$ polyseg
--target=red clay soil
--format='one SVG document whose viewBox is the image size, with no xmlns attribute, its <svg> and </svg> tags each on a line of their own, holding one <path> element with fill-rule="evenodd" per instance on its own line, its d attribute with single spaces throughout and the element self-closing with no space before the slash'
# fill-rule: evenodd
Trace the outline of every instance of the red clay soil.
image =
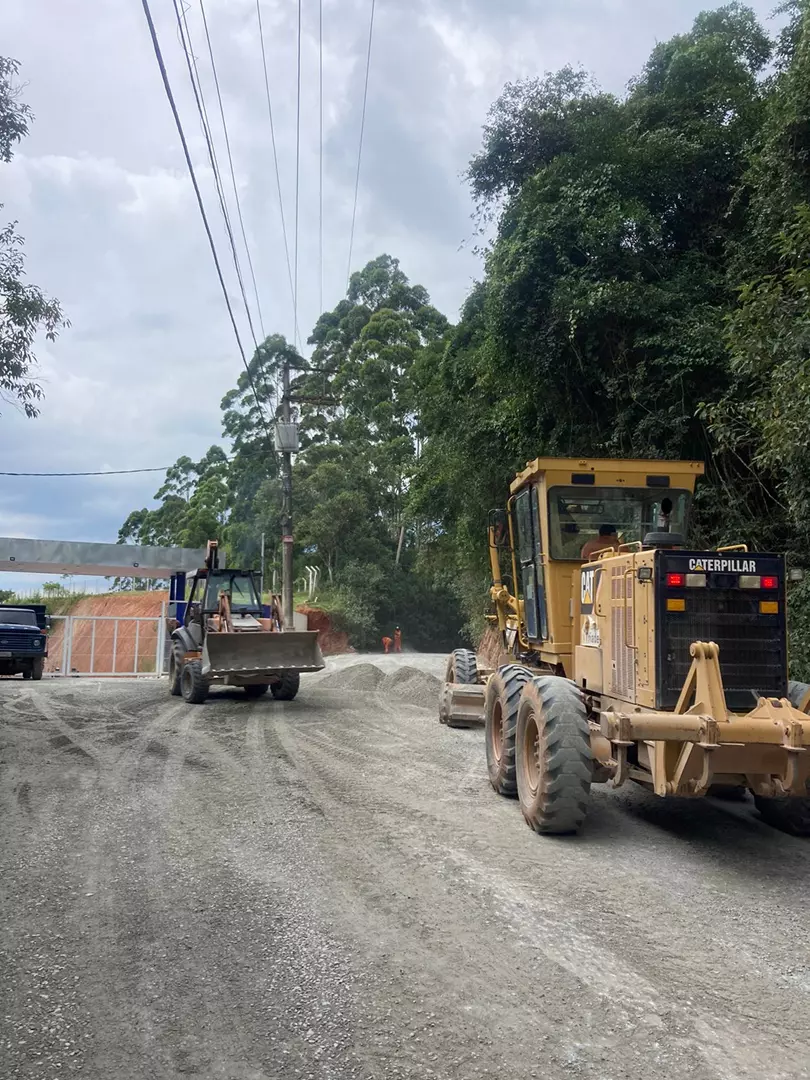
<svg viewBox="0 0 810 1080">
<path fill-rule="evenodd" d="M 306 614 L 308 619 L 308 629 L 317 630 L 319 635 L 318 641 L 324 656 L 341 654 L 354 651 L 349 643 L 348 634 L 342 631 L 338 631 L 333 628 L 328 613 L 320 609 L 306 605 L 301 605 L 295 609 L 300 613 Z"/>
<path fill-rule="evenodd" d="M 83 598 L 70 612 L 74 620 L 70 668 L 75 671 L 125 675 L 136 672 L 136 642 L 137 644 L 137 672 L 153 672 L 155 668 L 158 620 L 161 614 L 163 602 L 168 600 L 168 591 L 156 591 L 147 593 L 127 592 Z M 54 617 L 49 638 L 48 655 L 45 670 L 51 672 L 62 670 L 64 621 Z M 109 620 L 95 622 L 81 616 L 107 616 Z M 149 621 L 136 622 L 135 618 Z"/>
<path fill-rule="evenodd" d="M 504 649 L 500 632 L 495 628 L 491 626 L 486 629 L 477 650 L 478 657 L 483 661 L 485 666 L 494 670 L 502 665 L 514 662 L 514 658 Z"/>
<path fill-rule="evenodd" d="M 157 629 L 163 602 L 169 601 L 166 590 L 148 593 L 126 592 L 84 598 L 70 611 L 74 621 L 70 668 L 76 672 L 127 675 L 136 672 L 136 642 L 137 646 L 137 673 L 154 672 L 157 643 Z M 324 655 L 333 655 L 352 651 L 346 633 L 333 630 L 328 614 L 322 610 L 304 605 L 298 611 L 307 614 L 309 628 L 318 631 L 320 645 Z M 48 655 L 45 672 L 60 672 L 63 662 L 64 621 L 54 617 L 49 638 Z M 81 616 L 106 616 L 105 620 L 95 621 Z"/>
</svg>

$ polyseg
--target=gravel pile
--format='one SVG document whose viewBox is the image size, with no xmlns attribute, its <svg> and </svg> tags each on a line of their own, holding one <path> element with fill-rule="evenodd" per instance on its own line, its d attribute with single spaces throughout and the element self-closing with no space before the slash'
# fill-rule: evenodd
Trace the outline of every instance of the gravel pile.
<svg viewBox="0 0 810 1080">
<path fill-rule="evenodd" d="M 443 684 L 437 677 L 413 667 L 404 666 L 385 676 L 379 686 L 380 691 L 403 703 L 436 710 L 438 706 L 439 695 Z"/>
<path fill-rule="evenodd" d="M 431 709 L 436 709 L 442 682 L 437 677 L 414 667 L 402 666 L 387 674 L 374 664 L 364 663 L 351 666 L 320 679 L 319 688 L 331 690 L 350 690 L 354 692 L 380 692 L 401 703 Z"/>
<path fill-rule="evenodd" d="M 356 691 L 376 691 L 384 679 L 384 674 L 377 666 L 370 663 L 361 663 L 333 673 L 319 680 L 318 687 L 323 689 L 334 690 L 348 689 Z"/>
</svg>

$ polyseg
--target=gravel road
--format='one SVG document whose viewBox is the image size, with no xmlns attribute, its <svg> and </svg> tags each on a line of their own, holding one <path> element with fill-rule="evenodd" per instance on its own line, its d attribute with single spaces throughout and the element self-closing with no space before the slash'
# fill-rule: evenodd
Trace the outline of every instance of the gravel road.
<svg viewBox="0 0 810 1080">
<path fill-rule="evenodd" d="M 582 837 L 547 839 L 525 828 L 516 803 L 497 798 L 487 785 L 482 730 L 452 731 L 438 725 L 433 700 L 440 657 L 346 659 L 304 681 L 296 702 L 246 701 L 238 691 L 219 690 L 199 708 L 169 697 L 165 682 L 62 680 L 0 683 L 0 997 L 0 1077 L 38 1080 L 203 1077 L 249 1080 L 425 1078 L 459 1080 L 573 1077 L 763 1080 L 810 1077 L 809 843 L 779 834 L 760 822 L 752 804 L 663 802 L 638 789 L 595 789 L 594 810 Z"/>
</svg>

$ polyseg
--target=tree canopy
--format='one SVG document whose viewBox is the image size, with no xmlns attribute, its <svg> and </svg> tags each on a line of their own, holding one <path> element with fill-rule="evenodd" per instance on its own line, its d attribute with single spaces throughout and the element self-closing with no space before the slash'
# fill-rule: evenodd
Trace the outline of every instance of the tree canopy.
<svg viewBox="0 0 810 1080">
<path fill-rule="evenodd" d="M 310 337 L 311 358 L 292 356 L 302 441 L 294 472 L 299 563 L 320 565 L 326 587 L 339 597 L 358 644 L 368 644 L 392 620 L 411 623 L 413 644 L 453 645 L 463 622 L 470 637 L 480 630 L 487 576 L 485 526 L 488 509 L 503 503 L 513 472 L 537 454 L 703 459 L 708 471 L 697 498 L 693 540 L 697 545 L 737 541 L 786 552 L 793 563 L 810 565 L 810 458 L 802 408 L 810 395 L 810 13 L 804 0 L 788 4 L 789 25 L 772 40 L 747 6 L 735 2 L 698 16 L 691 28 L 658 45 L 623 96 L 603 92 L 587 73 L 569 68 L 506 86 L 486 120 L 481 147 L 466 172 L 482 227 L 491 231 L 481 275 L 452 326 L 390 255 L 382 255 L 352 276 L 345 298 L 318 319 Z M 239 560 L 257 559 L 261 531 L 279 545 L 279 469 L 245 376 L 223 401 L 223 433 L 233 452 L 196 463 L 181 458 L 158 493 L 159 507 L 132 514 L 121 535 L 202 536 L 200 530 L 218 526 Z M 288 342 L 272 336 L 260 346 L 250 364 L 269 405 Z M 810 639 L 810 593 L 799 590 L 791 602 L 796 672 Z"/>
<path fill-rule="evenodd" d="M 17 221 L 0 226 L 0 400 L 19 406 L 30 418 L 38 415 L 42 389 L 36 378 L 37 363 L 33 348 L 37 334 L 42 332 L 48 341 L 54 341 L 59 330 L 68 325 L 58 302 L 49 298 L 35 285 L 25 282 L 24 242 L 16 227 Z M 32 117 L 30 108 L 20 100 L 20 89 L 16 81 L 19 65 L 15 60 L 0 57 L 0 161 L 7 164 L 11 161 L 16 144 L 27 134 Z"/>
</svg>

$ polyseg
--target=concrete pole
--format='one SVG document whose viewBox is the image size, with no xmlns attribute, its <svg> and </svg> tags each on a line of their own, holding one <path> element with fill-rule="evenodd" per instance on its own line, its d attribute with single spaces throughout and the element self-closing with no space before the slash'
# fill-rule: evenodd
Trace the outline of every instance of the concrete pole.
<svg viewBox="0 0 810 1080">
<path fill-rule="evenodd" d="M 261 547 L 260 592 L 260 603 L 264 603 L 263 602 L 265 571 L 265 533 L 262 531 L 261 538 Z"/>
<path fill-rule="evenodd" d="M 282 522 L 282 547 L 283 551 L 282 572 L 282 589 L 284 630 L 294 630 L 293 603 L 293 531 L 292 508 L 292 456 L 288 449 L 282 452 L 282 483 L 283 499 Z M 283 394 L 281 404 L 282 423 L 289 425 L 291 421 L 290 392 L 290 367 L 289 358 L 285 356 L 282 372 L 283 376 Z"/>
</svg>

